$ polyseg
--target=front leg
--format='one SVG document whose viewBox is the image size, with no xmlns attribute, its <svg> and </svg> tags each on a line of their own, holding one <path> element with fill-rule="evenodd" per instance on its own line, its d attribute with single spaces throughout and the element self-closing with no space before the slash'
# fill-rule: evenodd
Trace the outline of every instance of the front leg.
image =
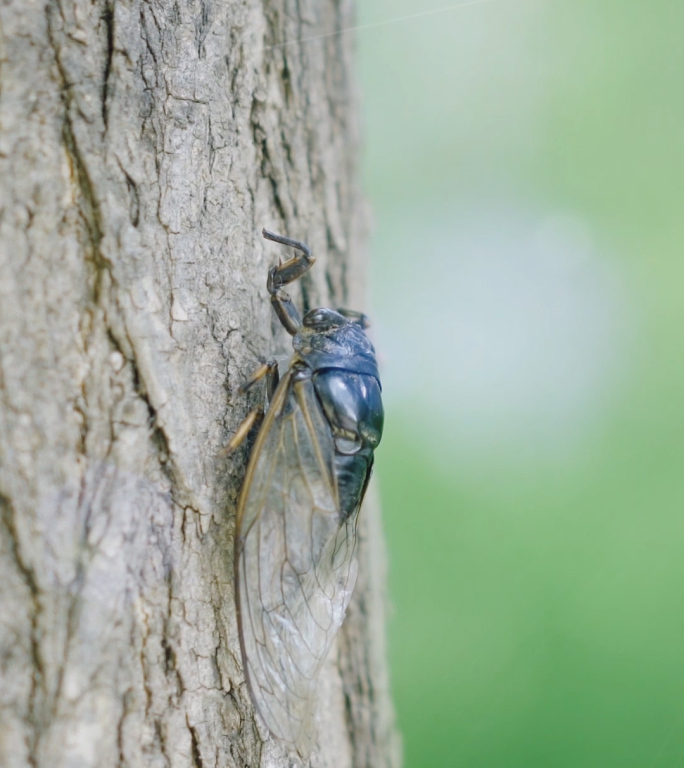
<svg viewBox="0 0 684 768">
<path fill-rule="evenodd" d="M 280 288 L 270 295 L 272 306 L 278 318 L 283 326 L 292 337 L 300 330 L 302 323 L 300 315 L 289 295 Z"/>
<path fill-rule="evenodd" d="M 289 295 L 283 291 L 282 287 L 300 278 L 311 268 L 315 259 L 307 245 L 302 242 L 273 233 L 263 228 L 262 234 L 265 238 L 294 248 L 302 252 L 284 263 L 272 268 L 269 272 L 267 288 L 271 297 L 271 303 L 281 323 L 290 335 L 295 335 L 301 327 L 301 318 Z"/>
</svg>

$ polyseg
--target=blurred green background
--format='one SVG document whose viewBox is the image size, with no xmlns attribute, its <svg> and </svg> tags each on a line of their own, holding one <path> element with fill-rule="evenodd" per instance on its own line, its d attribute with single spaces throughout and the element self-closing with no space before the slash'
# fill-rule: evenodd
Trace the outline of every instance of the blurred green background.
<svg viewBox="0 0 684 768">
<path fill-rule="evenodd" d="M 409 0 L 367 0 L 359 4 L 360 25 L 393 22 L 356 31 L 365 122 L 365 183 L 375 214 L 370 283 L 376 343 L 383 357 L 388 421 L 377 463 L 390 558 L 392 679 L 407 768 L 454 766 L 473 768 L 671 768 L 684 765 L 684 360 L 684 4 L 679 0 L 494 0 L 403 21 L 391 20 L 441 6 Z"/>
</svg>

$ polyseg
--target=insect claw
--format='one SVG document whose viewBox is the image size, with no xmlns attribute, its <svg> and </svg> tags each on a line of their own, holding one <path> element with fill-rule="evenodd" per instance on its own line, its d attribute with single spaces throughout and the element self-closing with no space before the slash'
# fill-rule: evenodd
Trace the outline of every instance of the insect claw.
<svg viewBox="0 0 684 768">
<path fill-rule="evenodd" d="M 233 445 L 232 439 L 228 444 L 218 451 L 217 456 L 222 459 L 228 457 L 233 454 L 237 446 Z"/>
<path fill-rule="evenodd" d="M 243 382 L 238 388 L 238 393 L 242 395 L 246 394 L 255 384 L 265 377 L 269 383 L 269 393 L 271 390 L 271 382 L 275 376 L 277 380 L 277 372 L 278 368 L 276 360 L 269 360 L 263 362 L 250 378 Z"/>
</svg>

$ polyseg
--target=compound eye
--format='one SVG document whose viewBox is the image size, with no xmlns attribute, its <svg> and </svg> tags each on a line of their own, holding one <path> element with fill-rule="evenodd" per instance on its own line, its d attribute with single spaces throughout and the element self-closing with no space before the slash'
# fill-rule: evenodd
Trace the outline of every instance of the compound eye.
<svg viewBox="0 0 684 768">
<path fill-rule="evenodd" d="M 333 310 L 324 308 L 310 310 L 304 317 L 303 322 L 304 327 L 313 328 L 319 330 L 325 330 L 346 324 L 347 320 L 341 315 Z"/>
</svg>

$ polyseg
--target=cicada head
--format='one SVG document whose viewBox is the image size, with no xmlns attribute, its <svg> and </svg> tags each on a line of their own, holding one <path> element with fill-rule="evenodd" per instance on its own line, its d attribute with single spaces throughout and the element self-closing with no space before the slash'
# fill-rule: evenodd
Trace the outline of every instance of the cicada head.
<svg viewBox="0 0 684 768">
<path fill-rule="evenodd" d="M 339 369 L 372 376 L 379 382 L 379 374 L 374 347 L 368 338 L 361 323 L 350 320 L 337 311 L 326 308 L 311 309 L 304 317 L 302 326 L 293 339 L 294 350 L 313 372 L 324 369 Z"/>
</svg>

